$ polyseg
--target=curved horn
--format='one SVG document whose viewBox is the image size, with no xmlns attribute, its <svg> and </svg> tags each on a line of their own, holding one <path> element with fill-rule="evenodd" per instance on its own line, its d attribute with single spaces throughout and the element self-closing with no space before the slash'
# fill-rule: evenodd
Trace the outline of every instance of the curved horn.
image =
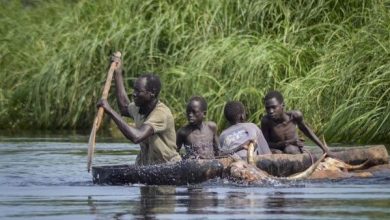
<svg viewBox="0 0 390 220">
<path fill-rule="evenodd" d="M 367 160 L 361 164 L 357 165 L 351 165 L 344 162 L 345 166 L 345 168 L 349 171 L 358 170 L 364 168 L 366 164 L 367 165 L 369 162 L 369 160 Z M 322 136 L 323 143 L 325 147 L 329 149 L 329 148 L 325 140 L 324 136 Z"/>
<path fill-rule="evenodd" d="M 345 163 L 345 166 L 348 171 L 352 171 L 361 169 L 365 167 L 369 162 L 369 160 L 367 160 L 361 164 L 356 165 L 352 165 Z"/>
<path fill-rule="evenodd" d="M 329 146 L 327 144 L 325 140 L 324 135 L 322 135 L 322 141 L 325 147 L 325 148 L 329 150 Z"/>
<path fill-rule="evenodd" d="M 250 142 L 248 146 L 247 153 L 247 160 L 248 164 L 252 164 L 253 165 L 255 164 L 254 159 L 254 148 L 255 150 L 253 142 Z"/>
<path fill-rule="evenodd" d="M 288 177 L 286 177 L 286 179 L 291 180 L 299 180 L 308 178 L 315 170 L 323 159 L 326 157 L 326 153 L 324 153 L 316 162 L 307 169 L 305 171 L 295 174 L 292 175 Z"/>
</svg>

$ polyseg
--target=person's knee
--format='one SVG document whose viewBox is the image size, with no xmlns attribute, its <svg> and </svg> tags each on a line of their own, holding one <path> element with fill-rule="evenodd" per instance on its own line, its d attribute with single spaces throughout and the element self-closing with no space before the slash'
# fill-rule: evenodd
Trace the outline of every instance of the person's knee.
<svg viewBox="0 0 390 220">
<path fill-rule="evenodd" d="M 301 149 L 300 151 L 299 147 L 293 145 L 289 145 L 284 149 L 284 153 L 291 154 L 301 154 Z"/>
</svg>

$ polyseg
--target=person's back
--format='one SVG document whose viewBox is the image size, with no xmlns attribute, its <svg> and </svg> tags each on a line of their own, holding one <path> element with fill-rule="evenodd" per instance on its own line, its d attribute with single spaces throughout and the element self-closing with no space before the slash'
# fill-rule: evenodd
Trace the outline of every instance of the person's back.
<svg viewBox="0 0 390 220">
<path fill-rule="evenodd" d="M 231 154 L 237 158 L 245 158 L 247 155 L 247 149 L 246 145 L 250 142 L 254 142 L 257 147 L 255 148 L 256 154 L 272 154 L 265 139 L 260 129 L 253 123 L 245 122 L 246 118 L 245 111 L 244 107 L 242 103 L 237 101 L 231 101 L 226 104 L 224 111 L 225 117 L 229 123 L 231 125 L 223 131 L 220 136 L 220 150 L 222 155 Z"/>
<path fill-rule="evenodd" d="M 186 152 L 185 159 L 190 158 L 211 159 L 218 154 L 218 150 L 219 146 L 217 135 L 217 127 L 215 123 L 210 121 L 204 122 L 204 120 L 207 110 L 207 104 L 203 97 L 195 96 L 190 99 L 187 105 L 186 113 L 188 122 L 188 124 L 178 130 L 177 135 L 177 147 L 179 152 L 182 146 L 184 146 Z"/>
<path fill-rule="evenodd" d="M 261 131 L 256 124 L 247 122 L 245 123 L 239 123 L 232 125 L 223 131 L 220 135 L 220 141 L 221 151 L 228 151 L 248 142 L 249 140 L 253 140 L 258 144 L 254 152 L 259 155 L 264 154 L 270 154 L 271 152 L 267 144 Z M 244 159 L 247 155 L 247 149 L 242 149 L 234 153 Z"/>
</svg>

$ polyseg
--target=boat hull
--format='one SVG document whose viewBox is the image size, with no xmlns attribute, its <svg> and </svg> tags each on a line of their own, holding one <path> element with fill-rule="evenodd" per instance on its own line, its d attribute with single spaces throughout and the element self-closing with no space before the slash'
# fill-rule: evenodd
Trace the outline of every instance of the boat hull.
<svg viewBox="0 0 390 220">
<path fill-rule="evenodd" d="M 127 165 L 92 166 L 93 183 L 97 184 L 120 185 L 138 183 L 152 185 L 176 185 L 197 184 L 215 178 L 223 178 L 227 172 L 228 167 L 233 163 L 233 159 L 229 158 L 220 158 L 222 159 L 204 160 L 184 160 L 179 162 L 145 166 Z M 307 153 L 296 155 L 284 154 L 260 155 L 255 157 L 256 166 L 262 170 L 274 176 L 288 176 L 305 170 L 312 165 L 312 157 L 314 161 L 322 155 L 321 152 L 313 152 L 311 156 Z M 371 146 L 348 148 L 336 148 L 332 150 L 337 158 L 351 165 L 360 164 L 368 160 L 367 167 L 389 163 L 389 155 L 384 145 Z"/>
<path fill-rule="evenodd" d="M 95 166 L 92 168 L 93 182 L 97 184 L 120 185 L 138 183 L 153 185 L 177 185 L 194 184 L 203 182 L 221 176 L 224 169 L 223 164 L 217 160 L 185 160 L 175 163 L 167 163 L 163 164 L 146 166 L 126 165 L 102 166 Z"/>
</svg>

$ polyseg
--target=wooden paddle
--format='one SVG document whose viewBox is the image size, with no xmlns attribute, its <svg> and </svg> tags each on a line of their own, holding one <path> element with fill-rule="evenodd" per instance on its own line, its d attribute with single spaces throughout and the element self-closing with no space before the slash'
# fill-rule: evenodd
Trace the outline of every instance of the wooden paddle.
<svg viewBox="0 0 390 220">
<path fill-rule="evenodd" d="M 96 133 L 99 127 L 103 117 L 104 112 L 104 108 L 103 107 L 99 107 L 98 112 L 95 118 L 90 136 L 88 144 L 88 157 L 87 168 L 88 172 L 90 172 L 92 165 L 92 160 L 95 148 L 95 145 Z M 107 77 L 104 88 L 103 89 L 102 99 L 107 99 L 109 91 L 111 86 L 111 82 L 113 77 L 113 74 L 118 65 L 118 62 L 112 62 L 110 68 L 108 72 Z M 121 53 L 119 51 L 114 53 L 114 56 L 119 58 L 121 57 Z"/>
</svg>

